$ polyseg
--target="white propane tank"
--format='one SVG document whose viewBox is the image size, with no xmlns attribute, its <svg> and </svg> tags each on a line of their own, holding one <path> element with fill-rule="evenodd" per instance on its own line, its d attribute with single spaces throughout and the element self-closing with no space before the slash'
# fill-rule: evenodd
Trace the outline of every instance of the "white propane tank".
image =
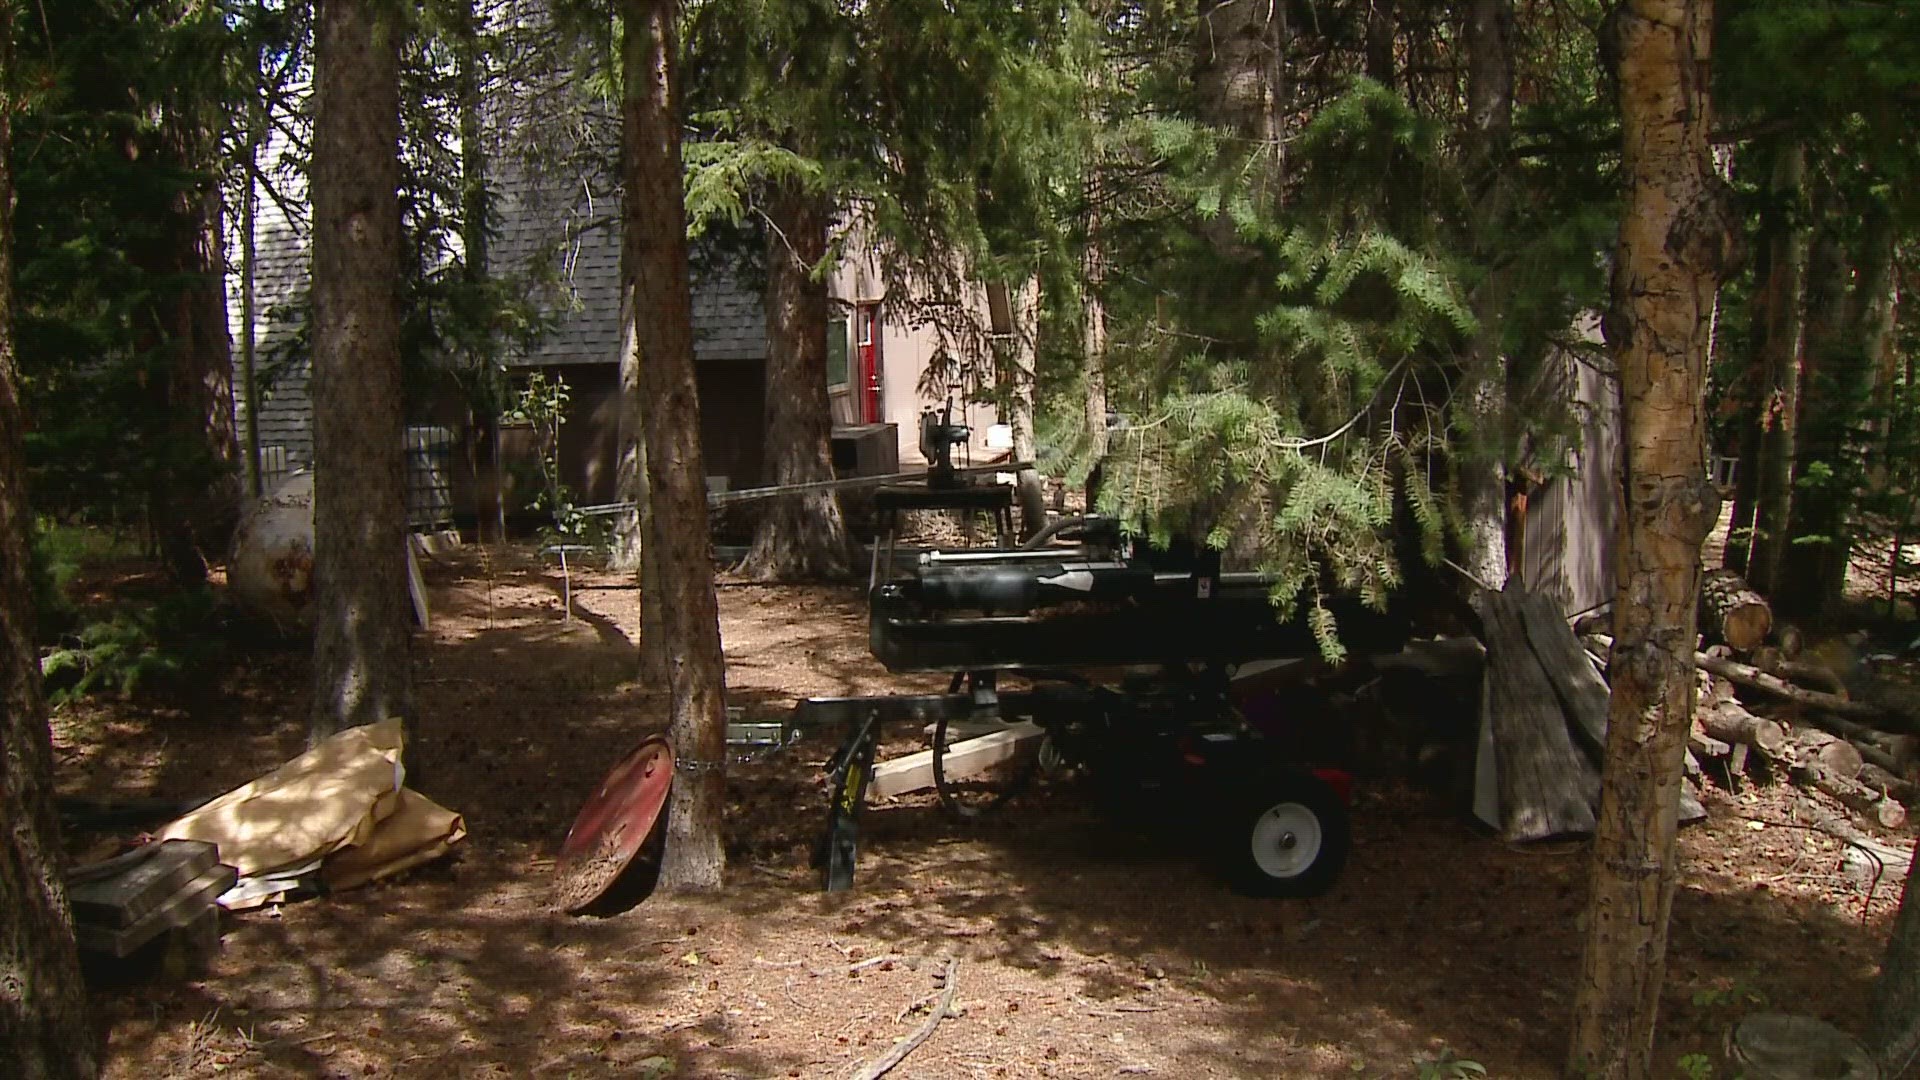
<svg viewBox="0 0 1920 1080">
<path fill-rule="evenodd" d="M 247 610 L 272 619 L 284 630 L 311 628 L 314 593 L 314 479 L 312 471 L 302 469 L 246 509 L 236 531 L 227 573 L 230 595 Z"/>
</svg>

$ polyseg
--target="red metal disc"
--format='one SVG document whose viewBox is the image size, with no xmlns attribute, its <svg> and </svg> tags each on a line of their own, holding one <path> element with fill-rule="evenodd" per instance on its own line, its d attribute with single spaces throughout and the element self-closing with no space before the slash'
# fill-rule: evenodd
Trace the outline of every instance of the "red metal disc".
<svg viewBox="0 0 1920 1080">
<path fill-rule="evenodd" d="M 672 782 L 674 755 L 664 736 L 647 738 L 616 765 L 578 814 L 556 858 L 556 900 L 565 911 L 574 912 L 587 908 L 607 892 L 641 850 L 659 822 Z"/>
</svg>

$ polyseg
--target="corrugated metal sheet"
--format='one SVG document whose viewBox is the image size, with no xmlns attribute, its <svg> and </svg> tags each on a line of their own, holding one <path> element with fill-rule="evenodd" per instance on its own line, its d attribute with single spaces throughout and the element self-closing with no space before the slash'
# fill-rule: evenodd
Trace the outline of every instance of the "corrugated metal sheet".
<svg viewBox="0 0 1920 1080">
<path fill-rule="evenodd" d="M 1610 375 L 1565 352 L 1554 361 L 1562 365 L 1555 382 L 1559 391 L 1572 394 L 1579 421 L 1579 444 L 1568 451 L 1567 474 L 1553 478 L 1529 503 L 1521 565 L 1524 583 L 1530 588 L 1552 592 L 1570 614 L 1591 610 L 1613 599 L 1615 585 L 1614 548 L 1619 513 L 1620 441 L 1617 384 Z"/>
</svg>

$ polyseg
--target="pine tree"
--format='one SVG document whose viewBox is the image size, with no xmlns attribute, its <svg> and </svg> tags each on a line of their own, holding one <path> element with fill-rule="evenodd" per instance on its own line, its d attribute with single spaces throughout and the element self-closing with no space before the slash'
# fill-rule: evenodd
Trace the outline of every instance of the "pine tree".
<svg viewBox="0 0 1920 1080">
<path fill-rule="evenodd" d="M 12 119 L 17 105 L 13 7 L 0 5 L 0 158 L 0 819 L 8 824 L 0 833 L 0 1073 L 23 1080 L 66 1080 L 96 1076 L 100 1061 L 74 943 L 71 916 L 60 871 L 61 847 L 53 803 L 53 750 L 41 688 L 28 552 L 32 514 L 27 497 L 22 434 L 24 430 L 12 319 Z"/>
<path fill-rule="evenodd" d="M 677 97 L 677 3 L 673 0 L 622 0 L 628 87 L 623 99 L 625 233 L 634 281 L 634 311 L 653 528 L 647 542 L 658 585 L 642 602 L 660 605 L 670 704 L 670 735 L 676 759 L 660 885 L 669 890 L 718 889 L 726 862 L 721 841 L 725 751 L 724 670 L 708 533 L 708 516 L 692 346 L 691 309 Z"/>
<path fill-rule="evenodd" d="M 315 684 L 311 736 L 316 741 L 339 729 L 399 717 L 411 724 L 411 610 L 408 604 L 401 350 L 399 161 L 401 24 L 372 0 L 320 0 L 316 21 L 316 99 L 312 162 L 314 331 L 313 335 L 315 598 Z"/>
</svg>

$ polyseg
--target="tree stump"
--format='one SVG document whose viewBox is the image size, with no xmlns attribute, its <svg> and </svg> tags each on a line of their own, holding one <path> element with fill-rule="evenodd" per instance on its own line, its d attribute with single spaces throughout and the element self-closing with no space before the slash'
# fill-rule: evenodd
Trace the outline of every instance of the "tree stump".
<svg viewBox="0 0 1920 1080">
<path fill-rule="evenodd" d="M 1872 1055 L 1857 1040 L 1831 1025 L 1813 1018 L 1780 1014 L 1757 1014 L 1744 1018 L 1730 1030 L 1727 1042 L 1727 1058 L 1751 1080 L 1879 1080 L 1882 1074 Z"/>
<path fill-rule="evenodd" d="M 1739 652 L 1749 652 L 1759 647 L 1765 640 L 1772 627 L 1772 612 L 1766 599 L 1748 585 L 1738 572 L 1724 568 L 1707 572 L 1702 578 L 1700 596 L 1701 627 L 1711 637 L 1724 642 Z"/>
</svg>

